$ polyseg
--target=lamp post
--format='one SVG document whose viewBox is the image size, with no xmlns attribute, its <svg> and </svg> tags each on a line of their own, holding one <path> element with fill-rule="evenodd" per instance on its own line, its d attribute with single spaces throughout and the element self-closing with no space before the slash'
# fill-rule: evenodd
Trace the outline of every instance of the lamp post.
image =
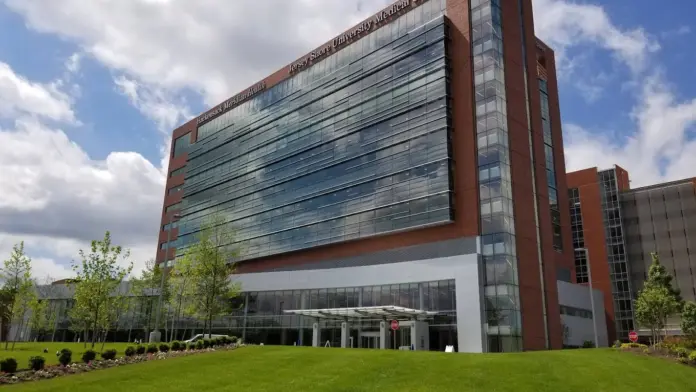
<svg viewBox="0 0 696 392">
<path fill-rule="evenodd" d="M 157 343 L 161 341 L 161 333 L 159 330 L 161 312 L 165 277 L 165 269 L 167 266 L 169 259 L 169 254 L 171 238 L 172 223 L 180 218 L 180 215 L 175 213 L 170 216 L 167 233 L 167 245 L 165 253 L 165 258 L 161 267 L 161 278 L 158 299 L 158 303 L 155 322 L 154 330 L 150 333 L 149 340 L 150 343 Z"/>
<path fill-rule="evenodd" d="M 592 280 L 591 267 L 589 252 L 587 248 L 579 248 L 574 251 L 584 252 L 587 265 L 588 275 L 588 279 L 589 287 L 592 318 L 594 341 L 595 348 L 599 347 L 598 344 L 598 334 L 596 322 L 595 311 L 595 304 L 594 300 Z"/>
</svg>

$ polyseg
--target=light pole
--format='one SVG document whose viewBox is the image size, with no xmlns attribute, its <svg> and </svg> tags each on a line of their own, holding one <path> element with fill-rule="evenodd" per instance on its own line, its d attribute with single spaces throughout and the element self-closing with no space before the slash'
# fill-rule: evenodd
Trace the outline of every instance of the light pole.
<svg viewBox="0 0 696 392">
<path fill-rule="evenodd" d="M 587 248 L 579 248 L 574 250 L 576 251 L 584 252 L 587 266 L 588 274 L 588 278 L 590 297 L 592 317 L 593 328 L 594 338 L 594 342 L 595 348 L 599 347 L 598 344 L 598 335 L 596 322 L 595 309 L 592 280 L 591 267 L 589 252 Z"/>
<path fill-rule="evenodd" d="M 150 333 L 149 340 L 150 343 L 157 343 L 161 341 L 161 333 L 159 330 L 161 312 L 165 277 L 165 269 L 167 266 L 169 259 L 169 253 L 171 238 L 172 223 L 180 218 L 180 215 L 175 213 L 170 216 L 167 233 L 167 245 L 165 253 L 165 258 L 160 269 L 161 269 L 161 278 L 158 299 L 158 303 L 155 322 L 154 330 Z"/>
</svg>

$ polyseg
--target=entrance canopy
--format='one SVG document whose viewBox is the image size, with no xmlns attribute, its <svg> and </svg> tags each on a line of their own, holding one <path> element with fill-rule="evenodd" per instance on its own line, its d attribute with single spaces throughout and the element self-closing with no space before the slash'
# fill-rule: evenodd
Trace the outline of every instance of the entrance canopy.
<svg viewBox="0 0 696 392">
<path fill-rule="evenodd" d="M 373 306 L 369 307 L 336 308 L 316 309 L 284 310 L 288 314 L 300 315 L 318 318 L 331 319 L 347 319 L 406 318 L 410 319 L 415 318 L 425 318 L 437 315 L 440 312 L 414 309 L 398 306 Z"/>
</svg>

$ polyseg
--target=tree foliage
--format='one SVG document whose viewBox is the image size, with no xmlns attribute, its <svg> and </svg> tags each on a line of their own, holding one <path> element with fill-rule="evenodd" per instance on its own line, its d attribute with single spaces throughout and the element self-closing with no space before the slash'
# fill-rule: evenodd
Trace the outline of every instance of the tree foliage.
<svg viewBox="0 0 696 392">
<path fill-rule="evenodd" d="M 162 325 L 157 325 L 151 326 L 150 322 L 156 320 L 157 303 L 162 277 L 162 268 L 153 260 L 149 260 L 141 273 L 140 277 L 133 279 L 132 284 L 132 291 L 135 296 L 143 301 L 147 304 L 146 308 L 151 310 L 142 316 L 147 320 L 143 324 L 147 331 L 153 329 L 159 329 Z M 163 287 L 163 300 L 166 301 L 170 296 L 169 280 L 165 273 L 165 279 Z M 160 311 L 160 316 L 164 315 L 164 307 Z M 164 317 L 160 317 L 160 320 L 164 320 Z"/>
<path fill-rule="evenodd" d="M 92 332 L 91 344 L 93 348 L 101 332 L 109 330 L 125 301 L 121 300 L 126 293 L 120 290 L 121 283 L 130 273 L 132 269 L 132 262 L 123 267 L 130 253 L 117 246 L 112 244 L 110 232 L 106 231 L 103 240 L 92 240 L 89 254 L 80 249 L 81 263 L 74 263 L 73 268 L 76 274 L 76 278 L 71 284 L 74 288 L 74 296 L 75 304 L 71 311 L 71 318 L 86 332 Z"/>
<path fill-rule="evenodd" d="M 183 314 L 195 314 L 195 311 L 192 312 L 188 306 L 188 299 L 192 297 L 194 290 L 193 282 L 194 266 L 191 253 L 187 252 L 182 258 L 178 260 L 169 273 L 169 284 L 170 292 L 169 305 L 174 311 L 172 317 L 172 340 L 176 334 L 176 327 L 179 323 Z"/>
<path fill-rule="evenodd" d="M 660 262 L 658 253 L 651 253 L 652 261 L 650 268 L 649 266 L 648 276 L 644 284 L 644 288 L 657 288 L 661 287 L 667 290 L 668 294 L 674 298 L 679 308 L 683 305 L 683 298 L 682 300 L 680 289 L 674 287 L 672 283 L 673 277 Z"/>
<path fill-rule="evenodd" d="M 191 264 L 191 294 L 192 306 L 199 317 L 203 319 L 206 327 L 206 333 L 211 334 L 213 318 L 222 314 L 230 308 L 231 299 L 239 295 L 240 286 L 232 281 L 233 263 L 239 256 L 242 250 L 235 243 L 235 235 L 234 231 L 221 215 L 217 214 L 204 223 L 196 242 L 186 250 L 186 255 Z"/>
<path fill-rule="evenodd" d="M 12 325 L 16 325 L 17 327 L 13 342 L 17 340 L 23 327 L 27 313 L 30 309 L 30 305 L 34 299 L 36 295 L 34 288 L 34 283 L 31 277 L 31 259 L 25 254 L 24 247 L 24 243 L 21 242 L 14 245 L 10 258 L 4 261 L 2 269 L 0 269 L 0 278 L 4 282 L 3 291 L 7 301 L 4 307 L 3 312 Z M 4 345 L 6 350 L 8 347 L 9 337 Z"/>
<path fill-rule="evenodd" d="M 659 331 L 663 329 L 667 322 L 667 318 L 676 312 L 678 308 L 678 303 L 671 292 L 667 288 L 658 286 L 648 286 L 643 289 L 635 302 L 635 316 L 636 320 L 640 325 L 650 329 L 653 343 L 657 343 L 660 339 Z"/>
<path fill-rule="evenodd" d="M 684 306 L 682 310 L 681 317 L 681 327 L 682 333 L 696 339 L 696 302 L 688 301 Z"/>
</svg>

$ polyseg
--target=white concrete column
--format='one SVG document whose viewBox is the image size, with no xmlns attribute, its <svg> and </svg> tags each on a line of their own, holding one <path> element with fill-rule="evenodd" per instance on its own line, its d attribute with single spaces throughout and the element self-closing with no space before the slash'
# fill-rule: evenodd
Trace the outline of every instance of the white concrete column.
<svg viewBox="0 0 696 392">
<path fill-rule="evenodd" d="M 321 347 L 320 338 L 321 340 L 321 331 L 320 327 L 319 322 L 314 322 L 312 326 L 312 330 L 313 334 L 312 339 L 312 346 L 315 347 Z"/>
<path fill-rule="evenodd" d="M 349 342 L 350 331 L 349 324 L 346 322 L 342 322 L 341 325 L 341 348 L 348 348 L 350 347 Z"/>
<path fill-rule="evenodd" d="M 379 333 L 380 341 L 380 349 L 387 349 L 388 347 L 389 336 L 388 333 L 387 324 L 385 321 L 381 321 L 380 324 L 380 335 Z"/>
<path fill-rule="evenodd" d="M 429 351 L 429 324 L 424 321 L 419 321 L 413 320 L 411 328 L 411 340 L 414 350 Z"/>
</svg>

